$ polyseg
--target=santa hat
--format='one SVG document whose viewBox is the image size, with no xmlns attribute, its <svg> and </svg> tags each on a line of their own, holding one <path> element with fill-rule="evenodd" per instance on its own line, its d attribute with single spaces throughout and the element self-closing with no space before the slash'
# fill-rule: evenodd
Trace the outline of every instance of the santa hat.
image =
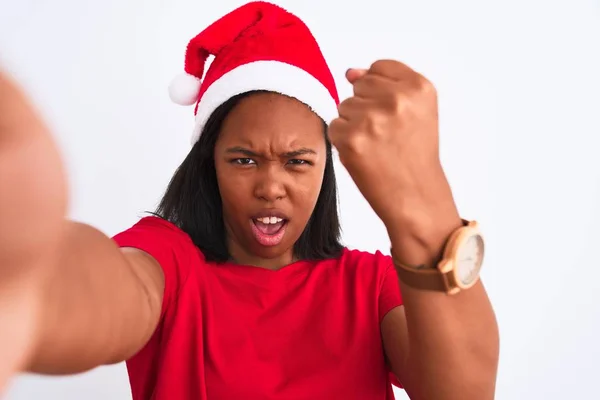
<svg viewBox="0 0 600 400">
<path fill-rule="evenodd" d="M 336 117 L 339 99 L 332 74 L 315 39 L 307 26 L 296 16 L 273 4 L 258 1 L 249 3 L 234 10 L 213 23 L 189 42 L 185 56 L 185 72 L 174 79 L 169 88 L 170 97 L 176 103 L 183 105 L 195 105 L 195 122 L 192 143 L 197 141 L 207 120 L 216 108 L 233 96 L 255 90 L 265 90 L 279 93 L 295 98 L 308 106 L 327 123 Z M 203 76 L 205 64 L 211 54 L 214 58 L 205 76 Z"/>
</svg>

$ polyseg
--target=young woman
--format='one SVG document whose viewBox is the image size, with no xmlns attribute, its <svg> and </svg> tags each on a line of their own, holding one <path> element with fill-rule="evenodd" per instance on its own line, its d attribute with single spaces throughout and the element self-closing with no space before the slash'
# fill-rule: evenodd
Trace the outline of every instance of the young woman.
<svg viewBox="0 0 600 400">
<path fill-rule="evenodd" d="M 427 80 L 403 64 L 389 60 L 376 61 L 368 70 L 349 69 L 346 76 L 355 94 L 340 104 L 332 75 L 310 31 L 297 17 L 269 3 L 253 2 L 231 12 L 192 39 L 186 51 L 185 72 L 171 87 L 172 98 L 182 104 L 197 104 L 192 149 L 175 174 L 156 212 L 111 239 L 89 225 L 64 220 L 66 205 L 66 186 L 60 160 L 47 132 L 14 85 L 4 76 L 0 82 L 0 295 L 0 386 L 19 371 L 67 375 L 126 360 L 134 399 L 393 399 L 392 383 L 404 387 L 412 399 L 493 399 L 498 358 L 498 332 L 493 311 L 478 276 L 484 244 L 475 223 L 460 219 L 438 157 L 437 106 L 435 90 Z M 344 248 L 340 241 L 332 147 L 388 230 L 394 257 Z M 209 54 L 216 56 L 205 76 L 204 64 Z"/>
</svg>

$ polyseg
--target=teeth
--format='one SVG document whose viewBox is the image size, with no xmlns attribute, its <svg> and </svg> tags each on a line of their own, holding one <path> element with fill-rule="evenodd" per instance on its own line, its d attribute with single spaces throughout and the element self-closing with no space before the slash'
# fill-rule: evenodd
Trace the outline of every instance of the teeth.
<svg viewBox="0 0 600 400">
<path fill-rule="evenodd" d="M 272 216 L 272 217 L 257 218 L 257 220 L 263 223 L 264 224 L 273 224 L 278 223 L 282 221 L 282 219 L 277 217 Z"/>
</svg>

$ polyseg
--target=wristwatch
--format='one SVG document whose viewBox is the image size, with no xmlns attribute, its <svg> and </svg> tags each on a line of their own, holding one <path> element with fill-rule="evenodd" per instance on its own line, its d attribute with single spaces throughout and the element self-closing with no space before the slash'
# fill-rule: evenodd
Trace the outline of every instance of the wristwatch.
<svg viewBox="0 0 600 400">
<path fill-rule="evenodd" d="M 476 221 L 468 221 L 463 219 L 463 225 L 452 232 L 444 247 L 441 259 L 434 267 L 417 268 L 406 265 L 400 262 L 391 252 L 399 278 L 407 285 L 418 289 L 445 292 L 449 295 L 455 294 L 471 287 L 479 280 L 480 272 L 483 263 L 484 249 L 484 240 Z"/>
</svg>

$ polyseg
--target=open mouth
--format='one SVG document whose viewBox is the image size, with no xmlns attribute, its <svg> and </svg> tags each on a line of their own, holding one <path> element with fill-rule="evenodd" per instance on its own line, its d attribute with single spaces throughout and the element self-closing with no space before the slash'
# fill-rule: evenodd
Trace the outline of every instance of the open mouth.
<svg viewBox="0 0 600 400">
<path fill-rule="evenodd" d="M 263 246 L 273 246 L 279 244 L 283 238 L 288 221 L 287 219 L 274 216 L 267 216 L 261 217 L 252 218 L 252 231 L 256 240 Z"/>
<path fill-rule="evenodd" d="M 257 218 L 253 219 L 254 224 L 260 232 L 266 235 L 273 235 L 277 233 L 283 226 L 287 222 L 285 219 L 276 217 L 265 217 L 261 218 Z"/>
</svg>

